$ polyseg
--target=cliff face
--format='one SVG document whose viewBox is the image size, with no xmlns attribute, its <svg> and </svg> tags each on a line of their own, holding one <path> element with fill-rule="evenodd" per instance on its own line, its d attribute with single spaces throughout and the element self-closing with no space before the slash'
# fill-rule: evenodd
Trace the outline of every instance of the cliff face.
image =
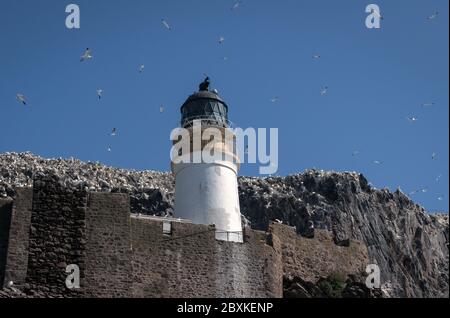
<svg viewBox="0 0 450 318">
<path fill-rule="evenodd" d="M 431 215 L 415 204 L 400 191 L 392 193 L 386 190 L 376 190 L 370 187 L 363 176 L 351 173 L 342 173 L 307 171 L 302 174 L 280 178 L 240 178 L 240 196 L 242 212 L 251 221 L 254 228 L 264 228 L 269 220 L 276 219 L 297 227 L 297 231 L 304 236 L 313 236 L 315 229 L 326 229 L 332 232 L 335 243 L 346 245 L 349 239 L 355 239 L 365 242 L 369 252 L 370 262 L 380 265 L 382 288 L 386 294 L 396 297 L 448 297 L 449 281 L 448 217 Z"/>
<path fill-rule="evenodd" d="M 448 216 L 429 214 L 400 191 L 392 193 L 386 190 L 377 190 L 370 187 L 364 176 L 353 173 L 341 173 L 310 170 L 300 174 L 284 177 L 257 178 L 239 177 L 239 187 L 241 211 L 253 229 L 266 230 L 270 221 L 277 219 L 285 224 L 295 226 L 299 234 L 308 237 L 317 236 L 317 228 L 331 231 L 335 244 L 346 246 L 351 238 L 366 243 L 371 263 L 380 265 L 382 288 L 386 295 L 396 297 L 449 297 L 449 281 Z M 153 215 L 170 215 L 172 211 L 174 181 L 171 174 L 151 171 L 140 172 L 106 167 L 96 163 L 86 163 L 72 159 L 67 160 L 59 159 L 47 160 L 27 154 L 13 154 L 0 155 L 0 197 L 14 196 L 14 186 L 31 186 L 33 174 L 50 172 L 56 173 L 62 177 L 62 182 L 74 187 L 90 191 L 113 192 L 125 192 L 130 194 L 132 212 Z M 302 277 L 287 277 L 286 289 L 293 291 L 292 282 L 302 281 Z M 311 288 L 299 294 L 314 294 Z M 302 288 L 309 284 L 295 284 Z"/>
</svg>

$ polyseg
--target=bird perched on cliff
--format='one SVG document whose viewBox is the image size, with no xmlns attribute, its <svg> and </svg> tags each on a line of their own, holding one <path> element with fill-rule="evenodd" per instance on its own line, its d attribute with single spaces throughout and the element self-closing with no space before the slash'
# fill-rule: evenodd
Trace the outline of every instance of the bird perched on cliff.
<svg viewBox="0 0 450 318">
<path fill-rule="evenodd" d="M 277 219 L 274 220 L 279 224 L 282 224 L 283 222 L 281 220 Z"/>
<path fill-rule="evenodd" d="M 91 50 L 88 48 L 87 48 L 82 56 L 81 55 L 80 62 L 82 62 L 93 58 Z"/>
<path fill-rule="evenodd" d="M 18 93 L 17 92 L 16 97 L 20 103 L 21 102 L 24 105 L 28 104 L 26 102 L 26 100 L 25 95 L 21 94 L 22 93 Z"/>
<path fill-rule="evenodd" d="M 166 29 L 171 30 L 171 27 L 165 19 L 161 19 L 161 22 Z"/>
<path fill-rule="evenodd" d="M 98 89 L 96 90 L 98 98 L 99 99 L 103 98 L 102 97 L 103 91 L 102 89 Z"/>
</svg>

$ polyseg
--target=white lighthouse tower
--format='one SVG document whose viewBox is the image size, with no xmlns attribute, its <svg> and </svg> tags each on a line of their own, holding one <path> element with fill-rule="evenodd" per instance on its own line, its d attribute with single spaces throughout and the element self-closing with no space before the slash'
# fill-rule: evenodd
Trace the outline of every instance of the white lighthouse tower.
<svg viewBox="0 0 450 318">
<path fill-rule="evenodd" d="M 184 159 L 177 163 L 172 162 L 171 168 L 175 176 L 175 193 L 174 216 L 189 220 L 198 224 L 214 224 L 216 229 L 216 239 L 238 242 L 243 242 L 241 217 L 239 203 L 237 176 L 239 168 L 239 161 L 235 151 L 235 134 L 231 131 L 228 119 L 228 107 L 216 92 L 208 91 L 209 79 L 207 78 L 200 86 L 200 90 L 189 97 L 181 107 L 181 122 L 180 127 L 186 129 L 190 137 L 187 150 L 179 151 L 178 155 Z M 215 154 L 213 160 L 204 160 L 202 155 L 208 143 L 213 146 Z M 211 128 L 220 133 L 221 138 L 213 138 L 206 140 L 201 140 L 201 136 Z"/>
</svg>

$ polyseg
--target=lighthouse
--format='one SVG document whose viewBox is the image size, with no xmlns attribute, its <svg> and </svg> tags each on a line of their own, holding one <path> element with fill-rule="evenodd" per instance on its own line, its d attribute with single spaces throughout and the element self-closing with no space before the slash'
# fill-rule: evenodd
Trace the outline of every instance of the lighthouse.
<svg viewBox="0 0 450 318">
<path fill-rule="evenodd" d="M 184 146 L 177 151 L 178 161 L 172 159 L 171 168 L 175 176 L 175 191 L 174 216 L 191 221 L 198 224 L 215 224 L 216 239 L 237 242 L 243 242 L 242 228 L 238 190 L 237 175 L 239 168 L 239 161 L 235 148 L 235 136 L 231 128 L 228 118 L 228 106 L 219 96 L 217 91 L 209 91 L 209 78 L 207 78 L 199 85 L 199 91 L 188 97 L 181 107 L 181 116 L 180 127 L 184 132 Z M 210 154 L 212 150 L 215 156 L 206 158 L 204 154 Z M 181 142 L 178 138 L 174 143 Z M 185 142 L 187 136 L 189 141 Z"/>
</svg>

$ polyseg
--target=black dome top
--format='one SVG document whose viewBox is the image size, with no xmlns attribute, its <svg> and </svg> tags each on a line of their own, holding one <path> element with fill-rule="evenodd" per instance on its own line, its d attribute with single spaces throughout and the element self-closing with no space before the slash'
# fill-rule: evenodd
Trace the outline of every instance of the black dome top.
<svg viewBox="0 0 450 318">
<path fill-rule="evenodd" d="M 186 106 L 190 104 L 192 102 L 201 99 L 206 99 L 215 100 L 221 103 L 228 109 L 228 107 L 224 101 L 219 97 L 219 95 L 211 91 L 198 91 L 188 97 L 188 98 L 184 103 L 181 108 L 182 109 Z"/>
<path fill-rule="evenodd" d="M 216 125 L 226 127 L 228 127 L 228 107 L 224 101 L 215 93 L 210 91 L 199 91 L 188 97 L 188 98 L 181 107 L 181 126 L 184 127 L 190 126 L 194 120 L 202 120 L 202 124 L 205 122 L 210 125 Z"/>
</svg>

